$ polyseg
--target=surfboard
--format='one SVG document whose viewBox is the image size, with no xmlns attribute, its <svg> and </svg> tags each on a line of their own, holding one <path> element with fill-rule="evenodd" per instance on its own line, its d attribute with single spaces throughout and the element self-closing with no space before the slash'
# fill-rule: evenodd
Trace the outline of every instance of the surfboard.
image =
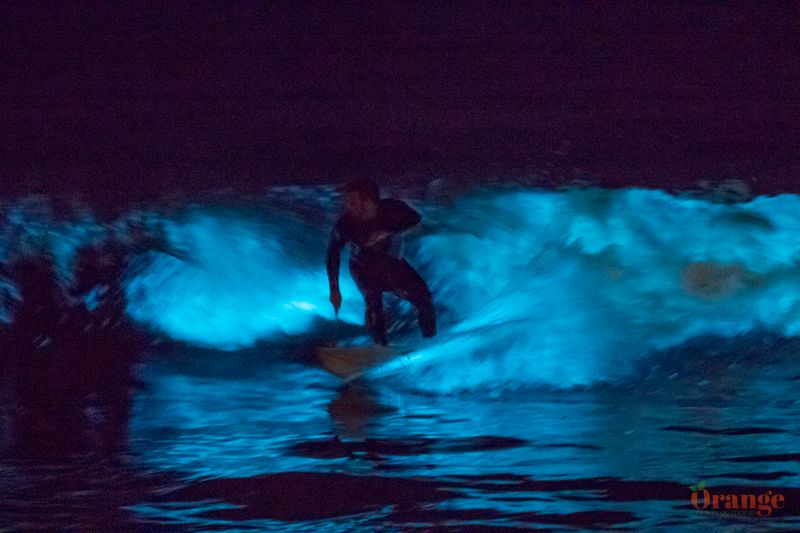
<svg viewBox="0 0 800 533">
<path fill-rule="evenodd" d="M 411 348 L 406 346 L 339 346 L 337 347 L 320 347 L 316 349 L 317 356 L 323 368 L 332 374 L 347 382 L 357 379 L 371 369 L 397 358 L 411 353 Z"/>
</svg>

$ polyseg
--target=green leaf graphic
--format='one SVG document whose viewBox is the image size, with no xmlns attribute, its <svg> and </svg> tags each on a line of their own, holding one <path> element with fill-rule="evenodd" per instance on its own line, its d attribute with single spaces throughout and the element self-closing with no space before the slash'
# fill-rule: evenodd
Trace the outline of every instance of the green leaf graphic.
<svg viewBox="0 0 800 533">
<path fill-rule="evenodd" d="M 698 490 L 703 490 L 706 485 L 706 483 L 703 479 L 698 485 Z"/>
<path fill-rule="evenodd" d="M 697 491 L 697 487 L 694 485 L 690 485 L 689 487 L 691 491 L 695 492 Z"/>
</svg>

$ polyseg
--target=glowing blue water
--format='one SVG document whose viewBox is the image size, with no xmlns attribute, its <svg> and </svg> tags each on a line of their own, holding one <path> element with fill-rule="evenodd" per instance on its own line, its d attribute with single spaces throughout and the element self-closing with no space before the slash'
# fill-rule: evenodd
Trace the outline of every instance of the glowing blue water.
<svg viewBox="0 0 800 533">
<path fill-rule="evenodd" d="M 605 528 L 618 524 L 643 529 L 729 529 L 734 518 L 690 508 L 690 485 L 702 480 L 723 494 L 780 492 L 793 506 L 758 527 L 797 530 L 797 458 L 800 364 L 797 335 L 798 283 L 796 279 L 800 198 L 788 195 L 725 205 L 651 191 L 485 189 L 445 202 L 410 200 L 423 212 L 425 225 L 405 238 L 405 254 L 431 284 L 439 311 L 440 335 L 421 343 L 409 307 L 394 307 L 395 325 L 392 340 L 417 344 L 414 358 L 395 359 L 362 382 L 348 386 L 295 354 L 321 331 L 336 331 L 344 342 L 361 333 L 363 303 L 344 268 L 342 321 L 350 324 L 336 329 L 324 272 L 325 245 L 336 208 L 335 198 L 316 189 L 272 195 L 255 209 L 191 205 L 163 221 L 172 245 L 186 260 L 150 250 L 131 263 L 126 282 L 129 314 L 139 323 L 190 345 L 174 346 L 137 361 L 138 388 L 128 404 L 128 386 L 102 388 L 86 402 L 61 386 L 84 381 L 83 369 L 53 350 L 60 379 L 30 380 L 46 392 L 0 403 L 0 524 L 93 530 L 119 523 L 117 529 L 280 528 L 341 530 L 422 527 L 426 525 Z M 101 228 L 91 219 L 57 224 L 46 210 L 20 205 L 7 212 L 6 250 L 52 250 L 65 283 L 76 247 L 97 238 Z M 14 381 L 0 378 L 0 397 L 14 399 Z M 47 463 L 37 452 L 85 453 Z M 0 289 L 12 300 L 25 296 L 0 277 Z M 326 498 L 350 486 L 344 507 Z M 254 350 L 225 353 L 191 346 L 233 350 L 271 340 Z M 413 506 L 397 499 L 411 489 Z M 441 500 L 423 487 L 446 490 Z M 50 396 L 60 408 L 47 412 Z"/>
<path fill-rule="evenodd" d="M 484 189 L 444 203 L 409 200 L 424 216 L 424 226 L 405 237 L 405 255 L 429 282 L 439 310 L 440 333 L 434 342 L 422 344 L 414 363 L 405 364 L 401 379 L 427 390 L 448 391 L 484 386 L 501 387 L 542 383 L 565 387 L 627 376 L 638 359 L 652 352 L 707 334 L 734 336 L 759 327 L 788 337 L 800 332 L 800 279 L 796 258 L 800 247 L 800 196 L 759 197 L 746 203 L 723 204 L 651 190 L 584 189 L 553 191 L 506 189 Z M 278 335 L 303 335 L 317 322 L 335 320 L 328 299 L 324 260 L 328 231 L 335 214 L 333 203 L 310 202 L 299 196 L 293 201 L 271 202 L 254 211 L 194 206 L 167 222 L 171 242 L 192 257 L 189 262 L 153 252 L 135 264 L 127 288 L 130 315 L 137 321 L 189 344 L 235 350 Z M 46 230 L 60 264 L 68 264 L 77 244 L 88 239 L 84 225 L 79 233 L 76 226 Z M 363 304 L 343 261 L 341 321 L 362 324 Z M 420 333 L 407 327 L 393 336 L 397 342 L 416 342 Z"/>
</svg>

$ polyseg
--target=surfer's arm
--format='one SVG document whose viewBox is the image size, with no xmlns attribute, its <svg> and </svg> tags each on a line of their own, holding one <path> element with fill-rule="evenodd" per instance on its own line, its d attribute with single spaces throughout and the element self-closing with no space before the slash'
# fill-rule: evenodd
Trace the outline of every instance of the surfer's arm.
<svg viewBox="0 0 800 533">
<path fill-rule="evenodd" d="M 339 276 L 341 252 L 347 240 L 342 234 L 341 223 L 337 222 L 332 229 L 327 250 L 327 271 L 330 289 L 332 293 L 339 290 Z"/>
<path fill-rule="evenodd" d="M 419 224 L 421 220 L 421 215 L 402 201 L 392 199 L 384 200 L 382 216 L 377 229 L 370 234 L 366 246 L 371 247 L 390 237 L 395 234 L 402 232 Z"/>
<path fill-rule="evenodd" d="M 385 214 L 381 229 L 386 232 L 391 233 L 397 233 L 406 230 L 419 224 L 421 220 L 421 215 L 407 204 L 399 200 L 389 200 L 384 204 Z"/>
<path fill-rule="evenodd" d="M 327 253 L 327 271 L 329 283 L 330 300 L 336 314 L 338 315 L 338 311 L 341 305 L 342 298 L 339 288 L 339 275 L 341 251 L 347 239 L 343 234 L 339 220 L 334 226 L 329 241 Z"/>
</svg>

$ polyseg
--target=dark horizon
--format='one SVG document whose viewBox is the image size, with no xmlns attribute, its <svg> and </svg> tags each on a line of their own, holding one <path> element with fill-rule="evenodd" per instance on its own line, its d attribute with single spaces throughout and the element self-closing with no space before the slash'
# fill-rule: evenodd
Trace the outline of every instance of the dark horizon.
<svg viewBox="0 0 800 533">
<path fill-rule="evenodd" d="M 581 176 L 604 186 L 692 187 L 700 180 L 743 179 L 757 193 L 800 192 L 800 127 L 798 8 L 794 2 L 726 3 L 717 2 L 578 5 L 448 4 L 369 7 L 302 4 L 276 6 L 239 2 L 227 5 L 149 4 L 141 11 L 132 6 L 7 4 L 0 9 L 4 71 L 2 83 L 4 126 L 0 158 L 3 193 L 80 193 L 104 201 L 110 198 L 146 199 L 168 194 L 226 188 L 250 192 L 274 184 L 331 182 L 366 175 L 391 183 L 446 177 L 456 183 L 504 177 L 540 176 L 548 185 Z"/>
</svg>

